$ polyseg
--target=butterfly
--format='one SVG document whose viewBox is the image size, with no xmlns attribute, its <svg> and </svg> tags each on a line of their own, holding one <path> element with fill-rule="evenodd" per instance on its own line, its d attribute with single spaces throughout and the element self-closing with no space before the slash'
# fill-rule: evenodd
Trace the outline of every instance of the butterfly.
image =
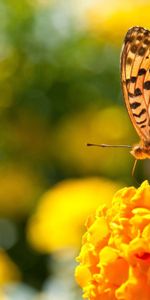
<svg viewBox="0 0 150 300">
<path fill-rule="evenodd" d="M 139 144 L 134 146 L 124 145 L 113 145 L 101 144 L 96 146 L 105 147 L 125 147 L 132 148 L 130 152 L 135 158 L 135 162 L 133 172 L 138 159 L 150 158 L 150 31 L 142 27 L 135 26 L 130 28 L 126 34 L 121 52 L 121 79 L 123 94 L 128 113 L 135 129 L 137 133 L 140 138 Z M 87 144 L 91 146 L 95 144 Z"/>
</svg>

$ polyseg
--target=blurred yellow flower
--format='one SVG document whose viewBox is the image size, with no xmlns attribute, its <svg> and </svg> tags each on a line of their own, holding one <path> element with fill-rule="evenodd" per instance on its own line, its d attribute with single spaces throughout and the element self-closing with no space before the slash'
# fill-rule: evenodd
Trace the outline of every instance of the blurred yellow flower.
<svg viewBox="0 0 150 300">
<path fill-rule="evenodd" d="M 38 193 L 40 188 L 39 180 L 31 171 L 24 168 L 18 167 L 11 164 L 8 164 L 4 166 L 1 165 L 0 170 L 0 215 L 2 216 L 19 218 L 27 214 L 33 205 L 35 197 L 36 197 Z"/>
<path fill-rule="evenodd" d="M 11 260 L 5 252 L 1 249 L 0 250 L 0 287 L 1 287 L 5 284 L 12 282 L 16 282 L 20 280 L 20 273 L 16 265 Z"/>
<path fill-rule="evenodd" d="M 84 296 L 82 297 L 92 300 L 113 300 L 117 299 L 138 300 L 150 300 L 150 185 L 146 180 L 138 189 L 132 187 L 120 189 L 114 196 L 111 207 L 107 208 L 103 206 L 98 209 L 95 216 L 89 217 L 86 225 L 87 227 L 87 231 L 83 237 L 83 243 L 80 254 L 77 259 L 80 263 L 76 269 L 76 278 L 79 284 L 83 288 Z"/>
<path fill-rule="evenodd" d="M 53 133 L 53 143 L 51 146 L 51 151 L 54 159 L 65 168 L 67 168 L 83 174 L 91 173 L 91 171 L 96 171 L 106 175 L 107 176 L 114 176 L 114 160 L 115 162 L 115 176 L 121 175 L 121 172 L 129 174 L 129 170 L 131 169 L 130 164 L 132 164 L 132 160 L 130 158 L 129 150 L 111 149 L 89 148 L 86 146 L 87 142 L 98 143 L 118 144 L 122 143 L 125 144 L 132 143 L 137 140 L 133 137 L 135 133 L 128 116 L 126 110 L 122 107 L 115 106 L 113 105 L 100 110 L 95 107 L 89 107 L 88 110 L 81 113 L 72 115 L 68 118 L 62 119 Z"/>
<path fill-rule="evenodd" d="M 149 17 L 150 11 L 150 5 L 149 1 L 123 0 L 124 1 L 112 0 L 107 0 L 105 1 L 94 1 L 92 5 L 85 11 L 87 25 L 90 31 L 94 33 L 98 34 L 98 37 L 104 38 L 106 43 L 110 41 L 116 42 L 121 41 L 128 28 L 136 25 L 150 28 L 150 21 Z"/>
<path fill-rule="evenodd" d="M 117 190 L 118 184 L 108 180 L 95 178 L 89 178 L 85 179 L 67 180 L 58 184 L 53 188 L 44 194 L 42 197 L 35 213 L 31 218 L 28 225 L 27 230 L 28 239 L 33 246 L 39 251 L 48 252 L 58 250 L 64 248 L 69 248 L 76 249 L 80 244 L 80 240 L 84 229 L 83 224 L 86 216 L 94 211 L 99 203 L 103 204 L 105 203 L 109 205 L 110 200 L 115 190 Z"/>
</svg>

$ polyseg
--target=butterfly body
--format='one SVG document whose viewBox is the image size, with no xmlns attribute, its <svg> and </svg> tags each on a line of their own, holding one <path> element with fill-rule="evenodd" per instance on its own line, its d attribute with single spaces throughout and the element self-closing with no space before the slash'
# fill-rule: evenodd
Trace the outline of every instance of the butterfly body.
<svg viewBox="0 0 150 300">
<path fill-rule="evenodd" d="M 146 159 L 146 158 L 150 159 L 150 144 L 148 145 L 149 144 L 144 144 L 141 140 L 141 143 L 137 145 L 133 146 L 132 150 L 130 152 L 137 160 L 142 159 Z"/>
<path fill-rule="evenodd" d="M 124 43 L 121 54 L 121 79 L 124 98 L 125 102 L 130 118 L 135 129 L 140 138 L 140 142 L 139 145 L 133 146 L 130 153 L 137 159 L 141 159 L 150 158 L 150 31 L 142 27 L 135 26 L 129 29 L 125 37 Z"/>
</svg>

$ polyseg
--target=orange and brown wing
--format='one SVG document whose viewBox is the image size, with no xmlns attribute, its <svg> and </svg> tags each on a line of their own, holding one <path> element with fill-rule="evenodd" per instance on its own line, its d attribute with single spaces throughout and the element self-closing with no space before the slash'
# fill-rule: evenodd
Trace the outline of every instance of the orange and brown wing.
<svg viewBox="0 0 150 300">
<path fill-rule="evenodd" d="M 124 97 L 127 109 L 132 122 L 138 134 L 143 141 L 150 142 L 150 31 L 145 29 L 141 27 L 133 27 L 127 32 L 122 50 L 121 57 L 121 78 Z"/>
</svg>

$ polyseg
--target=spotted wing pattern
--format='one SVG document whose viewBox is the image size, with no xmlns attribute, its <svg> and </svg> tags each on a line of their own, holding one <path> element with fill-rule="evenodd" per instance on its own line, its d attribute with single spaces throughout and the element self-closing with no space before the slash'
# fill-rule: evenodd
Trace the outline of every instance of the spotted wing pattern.
<svg viewBox="0 0 150 300">
<path fill-rule="evenodd" d="M 133 27 L 127 32 L 121 54 L 121 78 L 123 90 L 124 97 L 127 109 L 132 122 L 137 132 L 141 139 L 145 142 L 150 142 L 150 31 L 145 29 L 141 27 Z"/>
</svg>

